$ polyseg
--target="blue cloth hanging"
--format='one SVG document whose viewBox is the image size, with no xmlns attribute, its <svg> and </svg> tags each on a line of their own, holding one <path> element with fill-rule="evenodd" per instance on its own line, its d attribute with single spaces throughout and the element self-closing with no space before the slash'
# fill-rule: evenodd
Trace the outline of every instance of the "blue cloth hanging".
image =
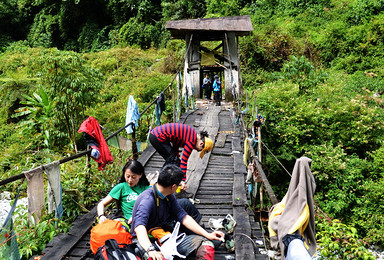
<svg viewBox="0 0 384 260">
<path fill-rule="evenodd" d="M 125 124 L 127 125 L 128 124 L 132 121 L 135 125 L 135 127 L 138 127 L 138 121 L 140 117 L 139 109 L 137 104 L 132 95 L 130 95 L 127 107 L 126 120 Z M 126 130 L 128 134 L 130 134 L 134 131 L 133 130 L 132 125 L 128 126 Z"/>
</svg>

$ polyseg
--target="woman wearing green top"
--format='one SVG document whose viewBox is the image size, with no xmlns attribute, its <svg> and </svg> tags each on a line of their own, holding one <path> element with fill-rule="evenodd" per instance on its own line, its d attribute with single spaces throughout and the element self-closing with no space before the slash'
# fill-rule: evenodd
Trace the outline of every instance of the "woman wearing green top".
<svg viewBox="0 0 384 260">
<path fill-rule="evenodd" d="M 132 212 L 134 204 L 137 198 L 142 192 L 150 187 L 147 179 L 144 172 L 144 168 L 142 164 L 135 160 L 130 159 L 123 168 L 121 178 L 119 182 L 109 193 L 97 206 L 97 210 L 99 218 L 99 223 L 103 222 L 107 219 L 104 214 L 105 208 L 106 206 L 114 201 L 118 201 L 120 205 L 125 218 L 128 220 L 128 224 L 130 224 L 132 220 Z"/>
<path fill-rule="evenodd" d="M 132 213 L 135 202 L 137 198 L 142 192 L 150 187 L 147 179 L 145 174 L 143 165 L 138 161 L 130 159 L 123 168 L 121 178 L 119 182 L 109 193 L 97 206 L 97 211 L 99 219 L 99 223 L 103 222 L 107 219 L 104 213 L 106 206 L 116 200 L 119 204 L 123 213 L 125 219 L 128 220 L 127 224 L 131 224 L 132 220 Z M 199 223 L 202 217 L 200 213 L 190 200 L 184 198 L 177 200 L 181 207 L 192 217 Z"/>
</svg>

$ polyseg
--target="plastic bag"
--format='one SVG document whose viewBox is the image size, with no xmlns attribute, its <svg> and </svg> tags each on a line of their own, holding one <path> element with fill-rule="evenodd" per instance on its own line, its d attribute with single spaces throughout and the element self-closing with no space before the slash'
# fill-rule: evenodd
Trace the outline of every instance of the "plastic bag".
<svg viewBox="0 0 384 260">
<path fill-rule="evenodd" d="M 173 260 L 174 256 L 177 256 L 181 258 L 186 258 L 186 256 L 180 254 L 177 250 L 177 246 L 181 243 L 184 238 L 186 234 L 184 233 L 178 235 L 180 224 L 180 222 L 177 222 L 173 231 L 169 239 L 167 240 L 160 246 L 156 243 L 160 250 L 165 260 Z"/>
</svg>

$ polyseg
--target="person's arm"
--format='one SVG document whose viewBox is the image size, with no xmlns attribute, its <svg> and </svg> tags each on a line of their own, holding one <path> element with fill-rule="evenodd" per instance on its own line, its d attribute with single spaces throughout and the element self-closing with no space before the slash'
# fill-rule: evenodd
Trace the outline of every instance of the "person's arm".
<svg viewBox="0 0 384 260">
<path fill-rule="evenodd" d="M 195 234 L 203 236 L 210 240 L 216 240 L 223 241 L 224 237 L 224 233 L 223 233 L 220 231 L 215 231 L 211 233 L 208 232 L 197 223 L 191 216 L 187 215 L 183 218 L 182 224 L 190 230 L 194 232 Z"/>
<path fill-rule="evenodd" d="M 160 251 L 153 250 L 149 251 L 148 250 L 152 245 L 152 244 L 148 236 L 147 230 L 145 226 L 143 225 L 139 225 L 134 229 L 139 243 L 143 249 L 147 252 L 148 256 L 152 258 L 154 260 L 163 260 L 163 256 Z"/>
<path fill-rule="evenodd" d="M 99 223 L 101 223 L 103 222 L 107 219 L 105 215 L 104 216 L 105 208 L 106 206 L 114 201 L 114 199 L 109 195 L 107 195 L 103 200 L 98 203 L 97 208 L 97 214 L 99 218 Z"/>
</svg>

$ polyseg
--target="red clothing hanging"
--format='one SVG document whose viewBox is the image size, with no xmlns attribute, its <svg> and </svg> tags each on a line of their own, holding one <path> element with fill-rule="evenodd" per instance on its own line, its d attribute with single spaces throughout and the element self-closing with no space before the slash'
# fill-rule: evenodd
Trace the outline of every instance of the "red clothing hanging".
<svg viewBox="0 0 384 260">
<path fill-rule="evenodd" d="M 102 133 L 100 126 L 97 120 L 91 116 L 83 122 L 80 127 L 78 131 L 80 134 L 80 132 L 84 132 L 96 139 L 96 140 L 99 144 L 100 156 L 97 160 L 93 158 L 97 163 L 98 161 L 98 169 L 100 170 L 104 170 L 106 165 L 111 163 L 113 162 L 113 158 L 111 154 L 107 144 Z"/>
</svg>

